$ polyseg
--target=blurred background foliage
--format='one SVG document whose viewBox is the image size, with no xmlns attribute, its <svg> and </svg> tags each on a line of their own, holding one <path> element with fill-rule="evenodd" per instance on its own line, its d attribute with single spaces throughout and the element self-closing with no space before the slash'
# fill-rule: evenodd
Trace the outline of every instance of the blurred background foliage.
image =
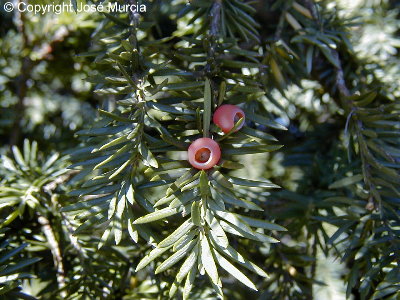
<svg viewBox="0 0 400 300">
<path fill-rule="evenodd" d="M 222 272 L 225 299 L 400 299 L 400 133 L 400 19 L 400 1 L 391 0 L 289 0 L 261 0 L 250 2 L 245 16 L 226 20 L 226 38 L 235 37 L 237 48 L 253 52 L 228 52 L 224 60 L 243 63 L 235 66 L 226 61 L 224 78 L 248 78 L 251 91 L 239 92 L 231 91 L 228 102 L 248 105 L 288 130 L 284 131 L 260 125 L 257 129 L 274 135 L 284 147 L 274 152 L 242 155 L 239 160 L 246 168 L 232 171 L 229 175 L 256 180 L 265 177 L 283 188 L 273 191 L 257 190 L 253 196 L 264 210 L 256 215 L 288 228 L 286 232 L 274 232 L 280 243 L 254 243 L 248 240 L 234 240 L 234 248 L 267 272 L 268 278 L 247 274 L 259 289 L 258 293 L 238 284 L 235 277 Z M 0 119 L 1 158 L 0 175 L 0 299 L 166 299 L 176 272 L 168 271 L 154 276 L 155 264 L 136 273 L 134 269 L 155 243 L 171 229 L 152 226 L 139 232 L 140 238 L 133 243 L 126 229 L 120 243 L 103 243 L 107 222 L 88 228 L 77 235 L 73 232 L 93 212 L 89 209 L 77 218 L 60 209 L 79 202 L 77 191 L 89 173 L 65 168 L 72 163 L 70 155 L 75 150 L 75 157 L 84 154 L 78 150 L 84 144 L 73 134 L 86 128 L 106 126 L 98 110 L 112 111 L 118 107 L 119 94 L 110 94 L 104 77 L 114 66 L 101 52 L 115 46 L 112 40 L 130 19 L 127 14 L 108 16 L 96 13 L 71 13 L 36 15 L 29 13 L 9 13 L 0 10 Z M 185 76 L 171 71 L 190 72 L 189 76 L 198 76 L 206 58 L 217 54 L 191 47 L 193 53 L 187 53 L 192 38 L 201 37 L 212 24 L 208 9 L 213 1 L 172 1 L 146 0 L 147 12 L 140 15 L 140 25 L 135 32 L 140 54 L 148 62 L 142 62 L 140 75 L 146 74 L 143 68 L 169 61 L 159 72 L 173 84 L 178 96 L 200 95 L 203 87 L 179 86 Z M 218 299 L 206 276 L 199 276 L 192 291 L 190 299 Z M 157 188 L 146 195 L 157 199 L 163 196 Z M 151 88 L 163 84 L 158 79 Z M 233 8 L 223 0 L 226 10 Z M 86 143 L 98 141 L 94 137 Z"/>
</svg>

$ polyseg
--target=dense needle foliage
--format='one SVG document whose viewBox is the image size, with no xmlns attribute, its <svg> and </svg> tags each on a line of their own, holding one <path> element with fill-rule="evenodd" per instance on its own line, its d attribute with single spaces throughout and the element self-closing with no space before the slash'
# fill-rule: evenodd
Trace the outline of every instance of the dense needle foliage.
<svg viewBox="0 0 400 300">
<path fill-rule="evenodd" d="M 252 1 L 230 0 L 118 1 L 118 4 L 142 5 L 142 12 L 72 12 L 36 14 L 29 12 L 0 12 L 0 139 L 0 287 L 0 299 L 261 299 L 400 299 L 400 73 L 399 2 L 386 0 L 295 0 L 266 0 Z M 219 144 L 222 155 L 217 165 L 208 170 L 197 170 L 188 163 L 187 149 L 194 140 L 203 137 L 211 138 Z M 235 104 L 245 112 L 245 118 L 235 119 L 235 127 L 226 134 L 212 122 L 215 109 L 224 104 Z M 107 1 L 94 1 L 95 5 L 115 3 Z M 75 8 L 84 3 L 73 1 Z"/>
</svg>

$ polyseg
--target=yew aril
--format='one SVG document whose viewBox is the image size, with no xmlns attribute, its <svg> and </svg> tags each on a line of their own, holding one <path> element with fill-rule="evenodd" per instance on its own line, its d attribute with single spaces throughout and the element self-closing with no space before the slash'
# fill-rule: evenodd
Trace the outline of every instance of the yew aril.
<svg viewBox="0 0 400 300">
<path fill-rule="evenodd" d="M 209 169 L 217 164 L 221 156 L 221 151 L 218 143 L 213 140 L 209 138 L 199 138 L 190 145 L 188 149 L 188 159 L 190 163 L 194 168 L 201 169 Z"/>
<path fill-rule="evenodd" d="M 234 126 L 237 121 L 245 117 L 245 114 L 242 109 L 235 105 L 227 104 L 223 105 L 221 105 L 214 113 L 213 117 L 213 121 L 224 133 L 228 133 Z M 237 131 L 243 127 L 244 123 L 244 120 L 242 123 L 235 131 Z"/>
</svg>

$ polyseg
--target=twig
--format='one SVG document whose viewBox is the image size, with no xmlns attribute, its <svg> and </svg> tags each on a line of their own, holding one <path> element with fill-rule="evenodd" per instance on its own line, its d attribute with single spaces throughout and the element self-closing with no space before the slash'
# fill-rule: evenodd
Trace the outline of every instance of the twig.
<svg viewBox="0 0 400 300">
<path fill-rule="evenodd" d="M 130 11 L 129 14 L 129 19 L 131 23 L 132 28 L 130 29 L 133 29 L 131 36 L 133 36 L 135 43 L 134 48 L 137 48 L 137 44 L 136 46 L 137 40 L 136 35 L 135 35 L 137 27 L 138 27 L 139 21 L 140 16 L 139 13 L 132 11 Z M 130 5 L 136 5 L 136 1 L 134 0 L 126 0 L 126 2 Z"/>
<path fill-rule="evenodd" d="M 204 68 L 204 76 L 209 78 L 211 87 L 211 92 L 212 104 L 216 106 L 217 92 L 216 84 L 212 79 L 215 69 L 214 65 L 216 60 L 216 54 L 217 42 L 220 34 L 221 26 L 221 20 L 222 0 L 214 0 L 209 14 L 210 20 L 210 27 L 208 36 L 209 40 L 209 46 L 207 50 L 207 62 Z"/>
<path fill-rule="evenodd" d="M 222 8 L 221 0 L 215 0 L 212 7 L 210 12 L 211 22 L 210 35 L 213 37 L 217 37 L 219 33 L 220 29 L 220 24 L 221 24 L 220 20 L 221 16 L 221 6 Z"/>
<path fill-rule="evenodd" d="M 211 19 L 210 29 L 209 34 L 209 38 L 210 46 L 207 50 L 208 58 L 209 59 L 204 69 L 205 73 L 206 77 L 208 73 L 212 73 L 212 65 L 215 61 L 216 51 L 216 42 L 218 38 L 220 31 L 221 21 L 220 23 L 221 17 L 221 9 L 222 7 L 221 0 L 215 0 L 211 8 L 209 16 Z M 213 84 L 211 80 L 211 85 L 213 88 Z"/>
<path fill-rule="evenodd" d="M 312 247 L 312 252 L 311 254 L 314 259 L 311 266 L 311 277 L 314 281 L 315 278 L 317 266 L 317 257 L 316 259 L 317 253 L 317 245 L 318 247 L 317 238 L 318 233 L 317 230 L 314 234 L 314 239 Z M 313 289 L 311 285 L 311 298 L 313 295 Z"/>
<path fill-rule="evenodd" d="M 331 49 L 331 52 L 335 59 L 338 63 L 338 67 L 335 67 L 335 82 L 341 96 L 347 97 L 351 95 L 351 94 L 346 85 L 344 78 L 344 74 L 340 61 L 339 55 L 337 51 L 333 49 Z"/>
<path fill-rule="evenodd" d="M 15 107 L 16 112 L 13 123 L 9 142 L 10 146 L 14 145 L 18 142 L 21 132 L 21 125 L 20 123 L 24 113 L 24 100 L 26 96 L 28 87 L 27 85 L 30 66 L 30 58 L 25 56 L 22 61 L 19 75 L 16 82 L 17 86 L 17 93 L 18 101 Z M 25 15 L 21 12 L 17 12 L 17 26 L 18 30 L 22 37 L 22 52 L 29 45 L 29 40 L 25 30 Z M 18 1 L 22 3 L 22 0 Z"/>
<path fill-rule="evenodd" d="M 55 236 L 52 228 L 48 219 L 42 215 L 38 215 L 38 223 L 42 226 L 42 230 L 45 236 L 50 247 L 51 252 L 53 257 L 54 264 L 56 268 L 57 274 L 57 280 L 59 289 L 63 289 L 66 285 L 65 280 L 65 273 L 60 249 L 59 244 Z M 66 292 L 62 291 L 60 294 L 62 298 L 66 298 Z"/>
<path fill-rule="evenodd" d="M 48 58 L 54 48 L 55 44 L 62 42 L 69 32 L 65 26 L 59 28 L 55 33 L 51 42 L 49 43 L 43 43 L 40 48 L 39 57 L 33 61 L 27 56 L 23 56 L 20 70 L 20 74 L 16 80 L 18 101 L 15 107 L 16 114 L 13 122 L 12 129 L 10 134 L 9 143 L 10 146 L 17 144 L 21 134 L 21 120 L 23 120 L 25 108 L 24 101 L 27 95 L 28 89 L 28 83 L 32 69 L 42 61 Z M 30 41 L 25 28 L 26 19 L 23 12 L 18 12 L 17 17 L 17 28 L 22 37 L 22 43 L 21 47 L 23 52 L 30 47 Z M 18 2 L 23 2 L 22 0 Z"/>
</svg>

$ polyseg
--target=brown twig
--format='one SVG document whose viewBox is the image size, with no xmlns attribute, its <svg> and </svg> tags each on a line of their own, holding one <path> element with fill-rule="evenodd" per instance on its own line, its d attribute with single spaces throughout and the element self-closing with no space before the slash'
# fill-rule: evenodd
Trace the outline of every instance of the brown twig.
<svg viewBox="0 0 400 300">
<path fill-rule="evenodd" d="M 42 230 L 45 236 L 50 247 L 51 252 L 53 257 L 54 265 L 56 267 L 57 275 L 57 280 L 59 289 L 63 289 L 66 285 L 65 278 L 65 274 L 60 247 L 58 242 L 56 238 L 50 223 L 48 219 L 42 215 L 38 215 L 38 223 L 42 226 Z M 63 291 L 59 294 L 64 298 L 66 297 L 66 293 L 67 292 Z"/>
<path fill-rule="evenodd" d="M 220 31 L 220 27 L 221 23 L 220 21 L 221 17 L 221 11 L 222 5 L 221 0 L 215 0 L 212 6 L 210 13 L 211 22 L 210 31 L 210 35 L 213 37 L 217 37 Z"/>
<path fill-rule="evenodd" d="M 30 58 L 25 56 L 22 61 L 20 70 L 20 74 L 17 79 L 17 93 L 18 101 L 15 107 L 16 112 L 13 123 L 9 142 L 10 146 L 14 145 L 18 142 L 21 132 L 21 126 L 20 122 L 24 114 L 24 100 L 26 96 L 28 87 L 27 83 L 29 78 L 28 77 L 29 72 L 30 68 Z M 21 12 L 17 12 L 17 26 L 18 30 L 22 37 L 22 51 L 24 51 L 28 45 L 29 41 L 25 28 L 25 15 Z M 22 3 L 22 0 L 18 1 Z"/>
<path fill-rule="evenodd" d="M 204 69 L 206 77 L 210 73 L 212 73 L 212 65 L 215 61 L 216 51 L 216 42 L 218 38 L 220 31 L 221 21 L 221 9 L 222 7 L 221 0 L 215 0 L 212 5 L 209 16 L 211 20 L 210 25 L 209 35 L 208 36 L 210 45 L 207 50 L 208 61 Z M 213 88 L 213 82 L 212 85 Z"/>
<path fill-rule="evenodd" d="M 25 106 L 24 102 L 28 92 L 28 83 L 31 77 L 31 70 L 42 61 L 48 58 L 57 43 L 62 42 L 69 32 L 65 26 L 60 28 L 54 33 L 53 40 L 49 43 L 45 43 L 40 47 L 39 56 L 34 62 L 28 55 L 23 56 L 20 70 L 20 74 L 16 80 L 18 101 L 14 108 L 16 112 L 11 131 L 9 141 L 10 146 L 17 144 L 20 138 L 21 132 L 21 121 L 24 116 Z M 17 28 L 22 37 L 22 46 L 21 44 L 22 51 L 25 51 L 32 47 L 25 27 L 26 21 L 26 15 L 22 12 L 18 12 L 17 17 Z M 22 3 L 22 0 L 18 1 Z"/>
<path fill-rule="evenodd" d="M 338 63 L 338 67 L 335 67 L 335 82 L 341 96 L 345 97 L 349 97 L 351 94 L 349 90 L 346 85 L 344 78 L 344 74 L 340 61 L 339 55 L 337 51 L 333 49 L 331 49 L 331 52 L 335 59 Z"/>
</svg>

